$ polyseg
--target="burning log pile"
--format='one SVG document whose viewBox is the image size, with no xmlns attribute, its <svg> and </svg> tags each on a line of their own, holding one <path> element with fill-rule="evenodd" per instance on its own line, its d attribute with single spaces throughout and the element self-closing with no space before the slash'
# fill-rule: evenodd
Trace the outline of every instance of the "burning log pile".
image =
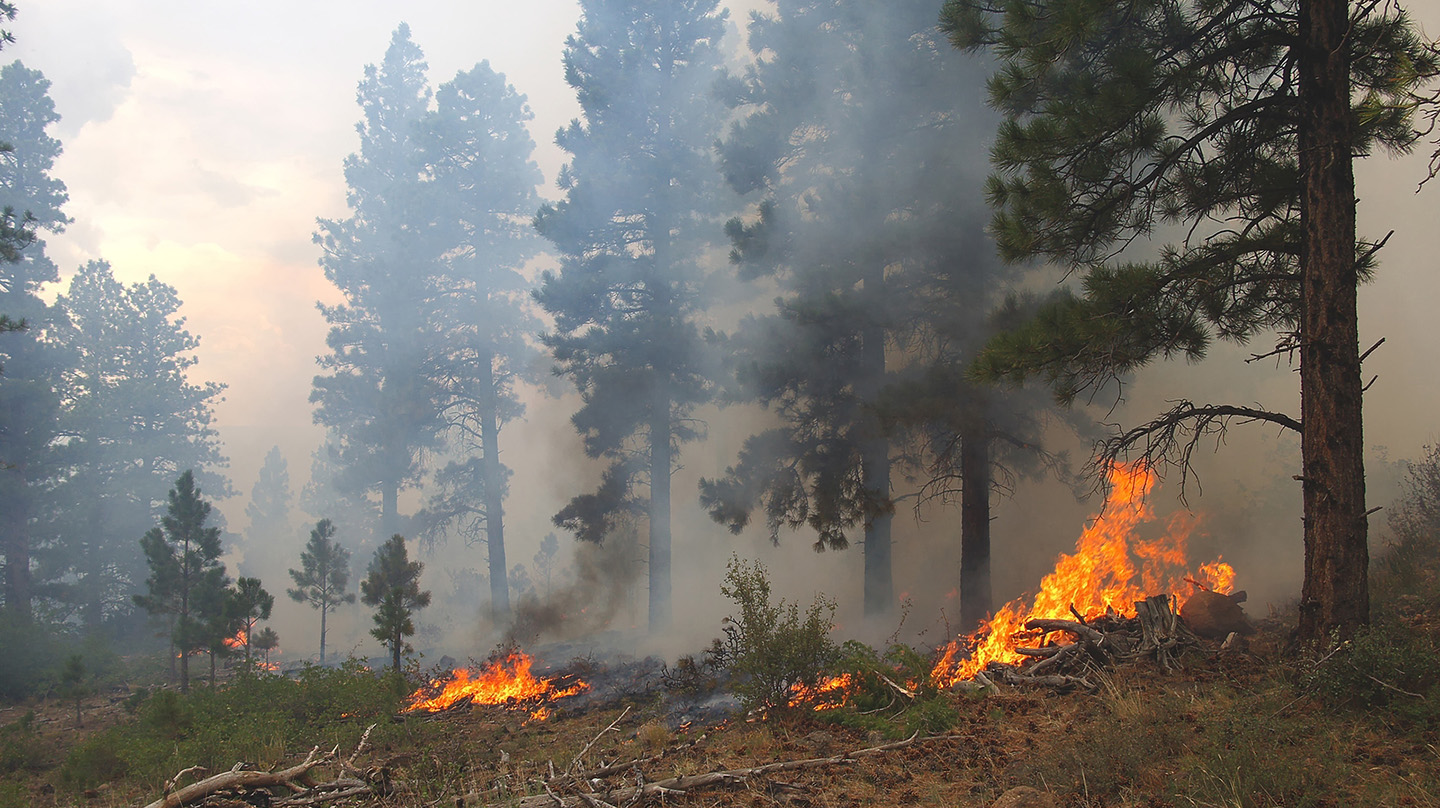
<svg viewBox="0 0 1440 808">
<path fill-rule="evenodd" d="M 983 688 L 997 680 L 1013 685 L 1042 686 L 1064 691 L 1076 688 L 1093 691 L 1099 685 L 1087 675 L 1112 664 L 1144 658 L 1153 658 L 1164 671 L 1174 670 L 1176 655 L 1182 647 L 1196 645 L 1197 638 L 1180 619 L 1169 595 L 1158 595 L 1136 603 L 1136 617 L 1109 615 L 1094 620 L 1032 619 L 1024 624 L 1029 635 L 1041 644 L 1034 646 L 1016 646 L 1015 651 L 1033 662 L 1020 666 L 993 661 L 975 674 L 975 683 Z M 1069 635 L 1070 641 L 1051 642 L 1055 634 Z"/>
<path fill-rule="evenodd" d="M 1195 574 L 1187 573 L 1185 546 L 1188 524 L 1174 519 L 1160 539 L 1138 539 L 1138 527 L 1155 519 L 1145 500 L 1157 478 L 1144 464 L 1117 464 L 1110 473 L 1111 491 L 1104 509 L 1082 533 L 1073 554 L 1063 554 L 1034 596 L 1009 602 L 975 633 L 950 642 L 931 672 L 931 683 L 941 687 L 968 686 L 993 689 L 996 681 L 1019 685 L 1092 690 L 1098 685 L 1088 674 L 1118 663 L 1152 657 L 1163 671 L 1173 670 L 1182 649 L 1198 644 L 1197 633 L 1218 637 L 1250 629 L 1238 604 L 1244 600 L 1244 592 L 1231 594 L 1235 571 L 1220 559 L 1201 565 Z M 1178 613 L 1174 596 L 1164 593 L 1189 590 L 1194 593 Z M 1192 631 L 1183 615 L 1194 619 L 1196 630 Z"/>
</svg>

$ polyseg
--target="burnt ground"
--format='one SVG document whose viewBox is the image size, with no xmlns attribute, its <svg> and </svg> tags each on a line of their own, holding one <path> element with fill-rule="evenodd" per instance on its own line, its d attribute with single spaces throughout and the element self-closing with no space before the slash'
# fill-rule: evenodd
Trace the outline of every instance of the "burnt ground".
<svg viewBox="0 0 1440 808">
<path fill-rule="evenodd" d="M 1183 670 L 1166 674 L 1141 661 L 1104 674 L 1097 693 L 1005 690 L 997 696 L 941 695 L 923 703 L 900 703 L 870 716 L 844 710 L 677 723 L 676 707 L 654 691 L 560 707 L 548 721 L 494 707 L 463 708 L 432 716 L 381 717 L 396 726 L 359 759 L 369 776 L 398 785 L 398 793 L 340 804 L 397 806 L 475 804 L 514 805 L 520 797 L 545 793 L 541 784 L 557 773 L 590 771 L 609 764 L 645 761 L 592 784 L 600 791 L 671 777 L 843 754 L 903 738 L 919 712 L 945 728 L 904 748 L 818 768 L 787 772 L 665 797 L 665 804 L 688 806 L 987 806 L 1012 786 L 1027 785 L 1049 793 L 1059 806 L 1440 806 L 1440 725 L 1422 711 L 1328 705 L 1296 685 L 1299 673 L 1280 631 L 1273 628 L 1254 638 L 1245 652 L 1220 656 L 1210 646 L 1185 656 Z M 140 806 L 159 796 L 152 785 L 121 779 L 79 792 L 57 785 L 56 773 L 70 749 L 96 733 L 134 721 L 118 691 L 85 700 L 85 727 L 76 730 L 72 706 L 55 701 L 0 708 L 0 728 L 28 719 L 36 764 L 5 774 L 2 804 Z M 275 763 L 294 764 L 308 749 L 279 749 Z"/>
</svg>

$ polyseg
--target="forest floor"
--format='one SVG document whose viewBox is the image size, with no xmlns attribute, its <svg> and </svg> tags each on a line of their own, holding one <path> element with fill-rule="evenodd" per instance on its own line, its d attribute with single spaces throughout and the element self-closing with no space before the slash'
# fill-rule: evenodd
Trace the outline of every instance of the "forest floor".
<svg viewBox="0 0 1440 808">
<path fill-rule="evenodd" d="M 397 716 L 358 691 L 354 711 L 344 708 L 348 693 L 329 679 L 302 686 L 329 687 L 323 705 L 292 730 L 270 711 L 277 691 L 254 691 L 253 706 L 194 707 L 163 742 L 141 741 L 141 730 L 164 722 L 121 691 L 82 700 L 83 727 L 76 728 L 74 705 L 56 700 L 0 707 L 0 805 L 142 806 L 158 798 L 164 775 L 204 760 L 243 760 L 262 769 L 297 764 L 314 745 L 340 745 L 340 760 L 351 756 L 365 725 L 379 724 L 357 764 L 369 781 L 394 784 L 396 792 L 332 805 L 518 805 L 524 796 L 543 796 L 559 774 L 642 760 L 599 782 L 599 793 L 666 778 L 806 759 L 838 757 L 826 764 L 663 796 L 669 805 L 819 808 L 870 806 L 989 806 L 1013 786 L 1032 786 L 1061 806 L 1440 806 L 1440 687 L 1425 693 L 1404 693 L 1385 681 L 1384 659 L 1356 674 L 1356 681 L 1377 680 L 1395 698 L 1361 706 L 1335 704 L 1315 688 L 1299 684 L 1308 677 L 1287 646 L 1284 626 L 1270 625 L 1251 639 L 1245 651 L 1221 655 L 1209 646 L 1186 655 L 1178 672 L 1163 673 L 1151 662 L 1130 663 L 1102 674 L 1096 692 L 1004 689 L 997 695 L 942 694 L 866 716 L 851 710 L 807 711 L 678 726 L 660 694 L 570 709 L 561 702 L 546 721 L 493 706 Z M 850 759 L 844 754 L 907 738 L 917 711 L 925 711 L 924 724 L 941 727 L 905 746 Z M 1432 641 L 1440 638 L 1440 623 L 1429 614 L 1411 614 L 1396 624 Z M 319 781 L 340 773 L 328 763 L 314 772 Z"/>
</svg>

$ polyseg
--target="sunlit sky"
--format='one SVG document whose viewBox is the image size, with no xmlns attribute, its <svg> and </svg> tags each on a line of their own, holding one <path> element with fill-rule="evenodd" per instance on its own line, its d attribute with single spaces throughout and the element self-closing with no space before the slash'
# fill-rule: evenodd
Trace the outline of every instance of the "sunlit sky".
<svg viewBox="0 0 1440 808">
<path fill-rule="evenodd" d="M 142 280 L 151 274 L 178 288 L 189 329 L 201 338 L 197 376 L 229 385 L 216 415 L 239 499 L 224 505 L 232 530 L 244 530 L 243 504 L 267 449 L 283 444 L 297 486 L 308 472 L 310 451 L 320 441 L 307 398 L 326 329 L 315 301 L 337 299 L 316 262 L 315 219 L 347 216 L 341 161 L 357 147 L 355 90 L 365 64 L 379 62 L 398 22 L 405 21 L 428 58 L 432 87 L 485 59 L 528 96 L 536 117 L 531 126 L 550 197 L 563 154 L 553 145 L 553 132 L 579 112 L 572 93 L 563 81 L 560 52 L 579 15 L 574 0 L 416 0 L 401 4 L 363 0 L 344 3 L 190 0 L 19 0 L 19 17 L 9 26 L 18 40 L 2 54 L 44 72 L 62 121 L 53 131 L 65 148 L 53 172 L 69 186 L 71 228 L 48 239 L 50 253 L 67 273 L 88 259 L 106 258 L 124 280 Z M 1426 161 L 1419 155 L 1403 160 L 1371 159 L 1361 170 L 1362 229 L 1371 235 L 1397 231 L 1382 256 L 1381 278 L 1362 292 L 1362 343 L 1389 338 L 1365 369 L 1381 377 L 1368 395 L 1367 445 L 1383 444 L 1405 457 L 1440 436 L 1440 377 L 1433 357 L 1440 338 L 1435 312 L 1440 290 L 1435 267 L 1440 251 L 1440 182 L 1415 195 Z M 1241 386 L 1239 404 L 1260 403 L 1294 412 L 1293 385 L 1281 380 Z M 1440 0 L 1408 4 L 1431 35 L 1440 34 Z M 1231 363 L 1201 370 L 1212 390 L 1235 368 Z M 761 0 L 730 4 L 740 22 Z M 563 414 L 549 429 L 569 431 Z"/>
</svg>

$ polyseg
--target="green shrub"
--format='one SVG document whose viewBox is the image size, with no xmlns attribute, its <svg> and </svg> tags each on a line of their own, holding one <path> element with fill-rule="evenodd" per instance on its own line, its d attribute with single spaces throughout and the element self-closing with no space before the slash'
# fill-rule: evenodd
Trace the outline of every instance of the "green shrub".
<svg viewBox="0 0 1440 808">
<path fill-rule="evenodd" d="M 161 737 L 173 740 L 183 737 L 193 721 L 189 707 L 183 700 L 180 694 L 171 690 L 161 690 L 145 702 L 140 721 L 144 727 Z"/>
<path fill-rule="evenodd" d="M 8 775 L 21 770 L 37 770 L 43 766 L 44 754 L 40 739 L 33 726 L 35 715 L 33 711 L 27 711 L 19 720 L 0 729 L 0 775 Z"/>
<path fill-rule="evenodd" d="M 739 613 L 726 618 L 721 638 L 711 654 L 735 676 L 735 693 L 747 709 L 767 709 L 787 706 L 791 689 L 797 685 L 814 685 L 837 657 L 839 651 L 829 635 L 836 604 L 820 594 L 802 616 L 798 605 L 786 602 L 772 603 L 770 582 L 765 567 L 758 562 L 749 563 L 732 556 L 720 591 L 739 608 Z"/>
<path fill-rule="evenodd" d="M 1350 640 L 1333 640 L 1330 646 L 1302 671 L 1299 680 L 1302 690 L 1318 697 L 1330 706 L 1364 709 L 1380 709 L 1402 720 L 1424 722 L 1440 718 L 1440 651 L 1431 638 L 1395 621 L 1383 620 L 1362 629 Z"/>
<path fill-rule="evenodd" d="M 129 768 L 120 751 L 107 735 L 98 735 L 83 742 L 71 751 L 60 770 L 60 781 L 73 789 L 84 789 L 117 779 L 125 775 Z"/>
</svg>

